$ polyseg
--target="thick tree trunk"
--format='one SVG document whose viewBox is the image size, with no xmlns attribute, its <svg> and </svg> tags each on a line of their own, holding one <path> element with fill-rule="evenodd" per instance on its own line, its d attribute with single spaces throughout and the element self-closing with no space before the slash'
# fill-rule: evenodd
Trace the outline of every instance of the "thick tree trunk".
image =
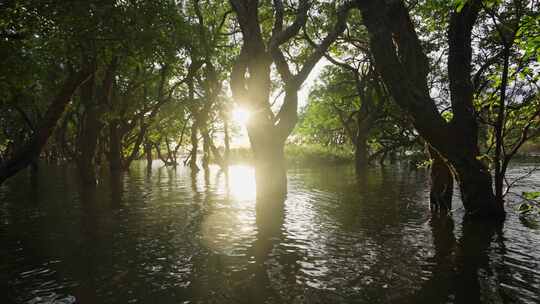
<svg viewBox="0 0 540 304">
<path fill-rule="evenodd" d="M 486 166 L 481 161 L 476 158 L 477 154 L 473 152 L 469 152 L 468 154 L 456 156 L 450 154 L 449 159 L 453 169 L 460 188 L 462 203 L 469 214 L 474 215 L 492 217 L 499 217 L 504 216 L 504 205 L 496 200 L 492 188 L 492 179 L 491 174 Z"/>
<path fill-rule="evenodd" d="M 358 136 L 355 141 L 355 167 L 357 171 L 357 173 L 361 173 L 365 171 L 365 170 L 368 166 L 368 151 L 367 138 L 363 136 Z"/>
<path fill-rule="evenodd" d="M 281 199 L 286 195 L 287 191 L 286 162 L 284 152 L 284 143 L 277 141 L 270 136 L 266 136 L 262 138 L 254 138 L 251 135 L 251 141 L 254 157 L 254 161 L 257 195 L 258 200 L 263 199 L 263 200 L 272 198 Z"/>
<path fill-rule="evenodd" d="M 77 74 L 70 75 L 64 83 L 60 91 L 51 102 L 39 126 L 29 142 L 16 151 L 11 158 L 0 165 L 0 184 L 10 177 L 14 175 L 19 171 L 27 167 L 33 160 L 38 158 L 42 150 L 57 124 L 76 89 L 92 75 L 93 70 L 86 70 Z"/>
</svg>

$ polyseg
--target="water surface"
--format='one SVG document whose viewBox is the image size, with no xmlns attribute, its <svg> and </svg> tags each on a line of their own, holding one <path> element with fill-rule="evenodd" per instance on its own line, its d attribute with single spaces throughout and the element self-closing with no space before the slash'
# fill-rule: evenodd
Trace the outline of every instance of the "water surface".
<svg viewBox="0 0 540 304">
<path fill-rule="evenodd" d="M 360 177 L 348 166 L 289 170 L 289 194 L 284 202 L 268 200 L 256 203 L 253 170 L 246 166 L 233 166 L 228 175 L 215 168 L 193 175 L 184 167 L 173 169 L 155 166 L 149 174 L 139 163 L 121 178 L 107 178 L 95 190 L 78 186 L 75 170 L 65 167 L 43 167 L 37 178 L 31 179 L 23 173 L 0 187 L 0 303 L 540 303 L 540 231 L 534 222 L 520 220 L 511 209 L 519 199 L 510 196 L 508 218 L 504 224 L 463 222 L 463 209 L 456 201 L 452 218 L 432 216 L 428 209 L 428 182 L 425 172 L 397 166 L 371 169 Z M 540 189 L 540 175 L 533 175 L 518 191 Z M 524 164 L 513 167 L 511 176 L 516 176 L 531 166 Z"/>
</svg>

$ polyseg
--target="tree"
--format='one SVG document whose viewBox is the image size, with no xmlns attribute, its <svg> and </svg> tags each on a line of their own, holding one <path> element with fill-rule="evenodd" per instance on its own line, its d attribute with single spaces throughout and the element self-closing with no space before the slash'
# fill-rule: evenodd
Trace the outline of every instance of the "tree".
<svg viewBox="0 0 540 304">
<path fill-rule="evenodd" d="M 0 184 L 8 178 L 14 175 L 21 170 L 25 168 L 33 161 L 38 158 L 47 141 L 53 132 L 59 119 L 61 117 L 75 90 L 89 78 L 93 71 L 84 70 L 75 74 L 74 71 L 65 81 L 60 91 L 51 102 L 41 122 L 28 142 L 13 152 L 12 156 L 0 164 Z"/>
<path fill-rule="evenodd" d="M 1 16 L 2 24 L 0 30 L 2 37 L 0 50 L 4 59 L 0 67 L 3 73 L 0 83 L 2 94 L 2 107 L 8 108 L 7 113 L 16 108 L 21 117 L 9 116 L 1 119 L 4 125 L 19 124 L 22 119 L 29 127 L 20 132 L 12 132 L 9 128 L 5 129 L 1 145 L 6 145 L 5 159 L 0 166 L 0 183 L 32 163 L 35 167 L 38 158 L 78 87 L 94 74 L 94 67 L 80 65 L 76 54 L 80 51 L 77 43 L 81 34 L 77 30 L 81 23 L 73 22 L 74 13 L 70 5 L 62 5 L 56 2 L 48 4 L 21 1 L 8 3 L 2 9 Z"/>
<path fill-rule="evenodd" d="M 533 36 L 539 33 L 528 26 L 537 15 L 535 11 L 535 5 L 525 1 L 515 0 L 500 2 L 489 1 L 483 5 L 484 15 L 491 22 L 485 22 L 481 25 L 480 30 L 484 37 L 480 40 L 482 51 L 477 61 L 479 66 L 474 78 L 476 101 L 481 123 L 485 124 L 489 129 L 486 140 L 486 149 L 483 153 L 492 165 L 494 173 L 494 184 L 496 200 L 503 201 L 504 197 L 512 185 L 507 182 L 505 177 L 507 169 L 512 159 L 526 142 L 540 135 L 540 99 L 538 95 L 538 73 L 532 72 L 538 64 L 537 55 L 534 47 L 529 51 L 530 46 L 535 44 Z"/>
<path fill-rule="evenodd" d="M 360 66 L 356 67 L 349 64 L 331 59 L 336 65 L 326 67 L 320 77 L 321 81 L 310 93 L 310 101 L 303 110 L 299 126 L 296 131 L 297 134 L 314 143 L 326 146 L 338 146 L 351 145 L 354 151 L 356 168 L 361 175 L 368 165 L 378 157 L 383 164 L 387 155 L 401 148 L 408 148 L 415 143 L 415 136 L 406 122 L 399 119 L 400 113 L 399 109 L 393 105 L 385 94 L 383 86 L 368 61 L 354 62 Z"/>
<path fill-rule="evenodd" d="M 462 4 L 459 9 L 454 9 L 450 15 L 448 37 L 448 75 L 453 117 L 450 122 L 446 122 L 438 110 L 435 102 L 430 96 L 427 78 L 429 70 L 429 64 L 406 6 L 402 1 L 370 1 L 360 0 L 356 2 L 362 14 L 362 19 L 370 35 L 370 47 L 376 62 L 376 66 L 395 100 L 410 116 L 413 124 L 420 134 L 440 155 L 451 167 L 459 184 L 464 207 L 469 214 L 499 217 L 504 216 L 503 202 L 496 199 L 492 189 L 492 179 L 488 168 L 479 160 L 478 135 L 478 125 L 473 100 L 473 84 L 471 79 L 472 67 L 471 63 L 472 57 L 471 33 L 481 8 L 481 1 L 472 0 Z"/>
<path fill-rule="evenodd" d="M 255 161 L 255 171 L 258 197 L 271 196 L 283 196 L 286 192 L 287 187 L 284 152 L 284 144 L 296 124 L 298 117 L 297 109 L 298 101 L 297 92 L 313 68 L 333 41 L 344 31 L 348 12 L 352 7 L 349 2 L 335 10 L 336 14 L 336 22 L 316 48 L 303 58 L 286 58 L 282 49 L 297 36 L 308 20 L 308 12 L 311 6 L 310 1 L 304 0 L 300 1 L 294 15 L 294 21 L 285 27 L 286 10 L 281 0 L 274 0 L 271 7 L 274 17 L 274 21 L 272 27 L 262 22 L 260 14 L 269 12 L 259 8 L 259 0 L 231 0 L 230 2 L 235 13 L 243 38 L 241 50 L 232 68 L 230 84 L 234 100 L 253 114 L 247 126 L 248 134 Z M 283 100 L 277 114 L 273 112 L 270 98 L 272 94 L 272 85 L 277 85 L 272 79 L 272 65 L 274 65 L 280 79 L 280 86 L 284 94 Z M 296 74 L 291 69 L 291 62 L 296 63 Z"/>
</svg>

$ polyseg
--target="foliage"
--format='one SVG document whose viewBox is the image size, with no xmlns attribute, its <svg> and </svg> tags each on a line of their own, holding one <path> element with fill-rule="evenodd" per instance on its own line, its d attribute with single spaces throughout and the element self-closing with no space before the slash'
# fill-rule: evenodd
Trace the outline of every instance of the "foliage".
<svg viewBox="0 0 540 304">
<path fill-rule="evenodd" d="M 290 143 L 285 146 L 286 162 L 292 166 L 310 166 L 336 164 L 351 162 L 353 154 L 350 148 L 323 147 L 323 146 L 315 144 L 296 144 Z M 253 158 L 252 151 L 247 148 L 235 148 L 230 151 L 231 155 L 230 158 L 230 163 L 253 163 Z"/>
<path fill-rule="evenodd" d="M 540 191 L 537 191 L 533 192 L 523 192 L 521 196 L 524 200 L 519 204 L 517 209 L 518 213 L 522 216 L 533 215 L 540 215 Z"/>
</svg>

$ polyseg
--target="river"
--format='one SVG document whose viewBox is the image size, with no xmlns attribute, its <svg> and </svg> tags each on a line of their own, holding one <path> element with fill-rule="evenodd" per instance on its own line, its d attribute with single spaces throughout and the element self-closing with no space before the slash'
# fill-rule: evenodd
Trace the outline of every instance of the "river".
<svg viewBox="0 0 540 304">
<path fill-rule="evenodd" d="M 503 225 L 463 220 L 463 211 L 456 193 L 452 217 L 432 216 L 428 208 L 429 184 L 426 172 L 398 166 L 371 169 L 358 177 L 351 166 L 331 166 L 288 170 L 289 194 L 284 202 L 265 200 L 256 204 L 253 171 L 249 166 L 232 166 L 227 175 L 214 167 L 193 177 L 185 166 L 175 169 L 161 167 L 156 162 L 151 172 L 147 172 L 142 163 L 137 163 L 129 172 L 117 179 L 108 178 L 94 190 L 78 185 L 75 169 L 57 166 L 44 166 L 33 180 L 25 172 L 0 186 L 0 303 L 370 303 L 540 303 L 540 229 L 535 222 L 522 220 L 513 209 L 519 200 L 514 196 L 509 197 L 507 218 Z M 540 189 L 540 174 L 536 173 L 515 191 Z M 515 177 L 530 168 L 530 163 L 512 166 L 510 177 Z"/>
</svg>

